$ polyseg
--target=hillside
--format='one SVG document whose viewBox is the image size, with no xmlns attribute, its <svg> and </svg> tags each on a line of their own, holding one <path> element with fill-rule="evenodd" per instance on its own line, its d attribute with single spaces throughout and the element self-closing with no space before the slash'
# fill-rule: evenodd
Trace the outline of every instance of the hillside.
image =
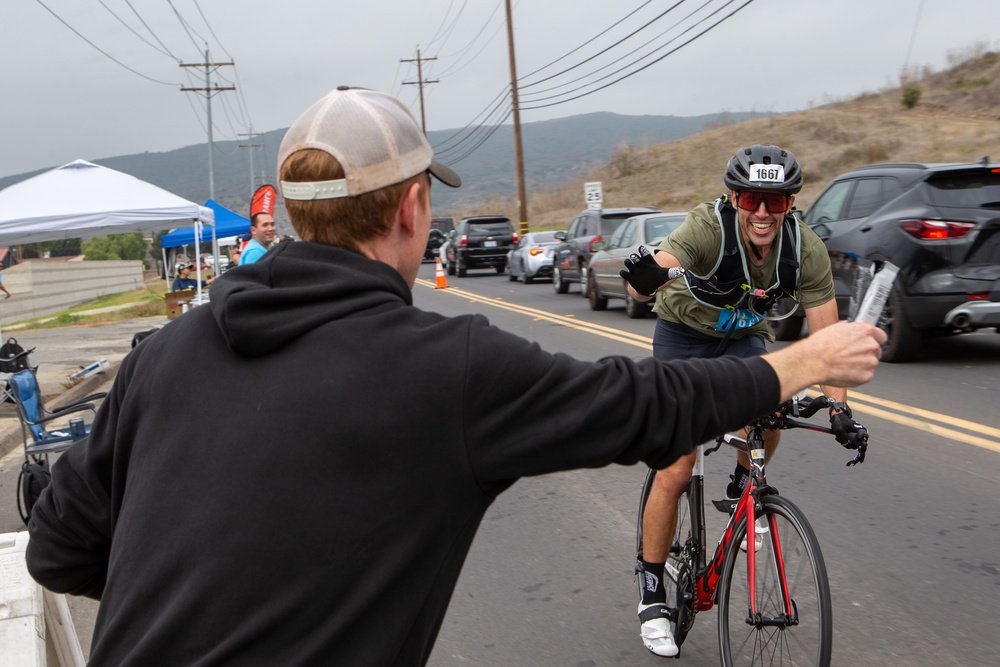
<svg viewBox="0 0 1000 667">
<path fill-rule="evenodd" d="M 619 158 L 559 188 L 545 188 L 529 193 L 529 220 L 533 228 L 565 228 L 583 205 L 583 183 L 588 180 L 602 180 L 606 206 L 655 205 L 665 210 L 686 210 L 698 203 L 718 196 L 724 188 L 721 178 L 727 160 L 739 147 L 756 143 L 779 145 L 793 151 L 802 164 L 806 185 L 796 200 L 799 208 L 806 209 L 832 178 L 856 166 L 883 161 L 948 162 L 975 161 L 985 154 L 1000 160 L 1000 54 L 979 50 L 946 71 L 910 75 L 902 85 L 804 111 L 720 126 L 682 139 L 653 146 L 619 151 Z M 518 211 L 515 200 L 493 200 L 484 207 L 514 216 Z M 903 104 L 904 91 L 911 87 L 920 91 L 918 102 L 910 109 Z"/>
<path fill-rule="evenodd" d="M 747 119 L 759 114 L 714 114 L 691 117 L 661 116 L 632 116 L 602 112 L 545 121 L 522 124 L 528 187 L 540 188 L 557 185 L 586 174 L 597 165 L 607 162 L 615 146 L 623 141 L 644 147 L 687 136 L 730 118 Z M 493 192 L 509 196 L 517 191 L 512 126 L 502 126 L 470 154 L 455 165 L 465 182 L 461 189 L 435 188 L 434 200 L 436 212 L 444 215 L 462 206 L 475 206 Z M 160 153 L 145 153 L 105 158 L 79 157 L 135 176 L 192 201 L 203 202 L 209 198 L 207 145 L 203 143 Z M 239 148 L 240 141 L 216 141 L 214 155 L 215 201 L 245 215 L 252 191 L 248 150 Z M 427 137 L 432 144 L 452 148 L 443 158 L 446 164 L 461 157 L 484 133 L 476 133 L 471 139 L 459 144 L 465 133 L 449 141 L 458 130 L 431 131 Z M 264 144 L 263 151 L 255 150 L 255 159 L 262 160 L 273 179 L 277 151 L 286 129 L 278 129 L 254 138 L 254 143 Z M 0 189 L 41 172 L 36 171 L 0 178 Z M 259 161 L 254 172 L 261 173 Z"/>
</svg>

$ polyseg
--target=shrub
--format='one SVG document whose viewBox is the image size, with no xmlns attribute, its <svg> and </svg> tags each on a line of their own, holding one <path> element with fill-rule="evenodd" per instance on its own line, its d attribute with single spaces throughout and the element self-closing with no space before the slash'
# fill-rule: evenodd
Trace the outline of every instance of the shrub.
<svg viewBox="0 0 1000 667">
<path fill-rule="evenodd" d="M 909 109 L 913 108 L 918 102 L 922 94 L 922 90 L 918 87 L 914 85 L 909 85 L 904 87 L 901 100 L 903 105 L 904 106 Z"/>
</svg>

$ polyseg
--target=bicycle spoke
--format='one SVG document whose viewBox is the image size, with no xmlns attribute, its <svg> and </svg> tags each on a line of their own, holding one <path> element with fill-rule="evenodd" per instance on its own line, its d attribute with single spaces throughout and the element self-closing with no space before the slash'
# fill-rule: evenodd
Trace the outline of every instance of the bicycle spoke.
<svg viewBox="0 0 1000 667">
<path fill-rule="evenodd" d="M 768 497 L 763 500 L 763 515 L 771 520 L 771 532 L 762 541 L 755 554 L 755 588 L 753 592 L 754 618 L 750 618 L 750 592 L 748 588 L 747 555 L 733 547 L 728 555 L 719 592 L 719 621 L 720 647 L 725 665 L 829 666 L 832 641 L 830 597 L 825 567 L 814 534 L 801 512 L 782 497 Z M 784 582 L 793 605 L 790 610 L 786 607 L 779 564 L 784 564 Z M 780 559 L 775 552 L 780 545 Z M 743 537 L 737 535 L 736 544 Z"/>
</svg>

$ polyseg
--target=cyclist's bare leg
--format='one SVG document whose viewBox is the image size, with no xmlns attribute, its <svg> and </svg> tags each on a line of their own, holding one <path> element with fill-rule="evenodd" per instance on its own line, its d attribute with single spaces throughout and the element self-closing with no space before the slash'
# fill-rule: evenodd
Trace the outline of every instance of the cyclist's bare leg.
<svg viewBox="0 0 1000 667">
<path fill-rule="evenodd" d="M 643 518 L 642 534 L 643 550 L 643 560 L 652 563 L 666 562 L 676 526 L 678 499 L 689 484 L 696 456 L 695 452 L 680 458 L 667 468 L 658 471 L 646 503 Z"/>
</svg>

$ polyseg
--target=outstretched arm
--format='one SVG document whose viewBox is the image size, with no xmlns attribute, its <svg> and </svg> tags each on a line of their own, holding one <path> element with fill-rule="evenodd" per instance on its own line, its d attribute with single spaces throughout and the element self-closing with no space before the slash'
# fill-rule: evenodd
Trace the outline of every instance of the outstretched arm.
<svg viewBox="0 0 1000 667">
<path fill-rule="evenodd" d="M 805 339 L 785 348 L 768 354 L 764 358 L 777 373 L 781 388 L 781 401 L 785 401 L 800 391 L 814 384 L 836 387 L 858 386 L 871 380 L 879 360 L 882 343 L 886 340 L 886 333 L 870 324 L 839 322 L 812 333 Z"/>
</svg>

